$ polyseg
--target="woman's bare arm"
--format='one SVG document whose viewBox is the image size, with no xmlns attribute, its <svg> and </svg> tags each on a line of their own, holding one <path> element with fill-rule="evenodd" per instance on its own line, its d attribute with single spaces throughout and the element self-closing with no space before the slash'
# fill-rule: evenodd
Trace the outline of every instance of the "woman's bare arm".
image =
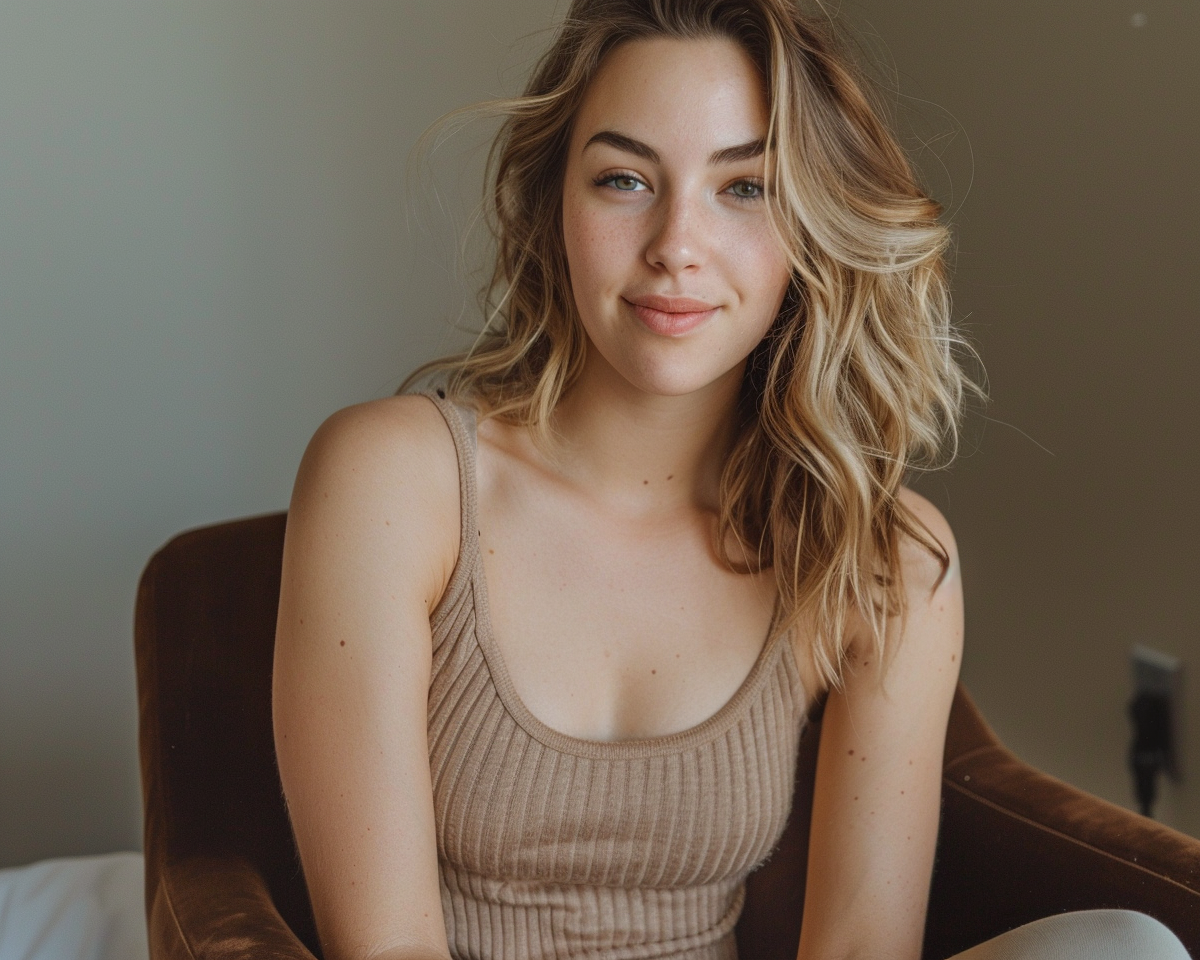
<svg viewBox="0 0 1200 960">
<path fill-rule="evenodd" d="M 343 410 L 324 423 L 311 442 L 299 470 L 288 519 L 274 665 L 273 708 L 276 747 L 281 777 L 326 960 L 411 960 L 449 957 L 440 899 L 427 738 L 427 702 L 431 668 L 430 614 L 449 580 L 459 547 L 458 471 L 451 437 L 437 409 L 424 397 L 394 397 Z"/>
<path fill-rule="evenodd" d="M 961 660 L 963 629 L 962 594 L 958 558 L 950 528 L 935 507 L 907 490 L 901 498 L 950 553 L 950 566 L 943 577 L 940 563 L 918 544 L 905 543 L 902 562 L 909 608 L 902 635 L 889 637 L 900 644 L 881 684 L 875 655 L 858 652 L 841 691 L 831 691 L 824 713 L 813 803 L 806 896 L 798 960 L 919 960 L 939 821 L 944 736 Z"/>
</svg>

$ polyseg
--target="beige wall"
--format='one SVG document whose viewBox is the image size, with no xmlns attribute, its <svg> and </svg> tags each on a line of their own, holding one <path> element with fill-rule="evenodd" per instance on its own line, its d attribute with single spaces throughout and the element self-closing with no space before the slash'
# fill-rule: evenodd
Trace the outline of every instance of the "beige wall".
<svg viewBox="0 0 1200 960">
<path fill-rule="evenodd" d="M 448 323 L 464 305 L 453 265 L 454 238 L 467 206 L 458 190 L 456 143 L 439 152 L 441 195 L 418 189 L 414 208 L 405 209 L 405 158 L 417 134 L 444 110 L 512 89 L 542 41 L 513 42 L 550 22 L 555 0 L 323 0 L 106 0 L 13 0 L 0 4 L 0 594 L 0 866 L 51 856 L 140 846 L 131 619 L 136 578 L 150 553 L 181 528 L 284 507 L 304 443 L 320 421 L 338 406 L 390 392 L 406 371 L 454 342 Z"/>
<path fill-rule="evenodd" d="M 957 237 L 956 303 L 989 371 L 993 403 L 969 428 L 975 445 L 949 475 L 927 478 L 921 486 L 947 511 L 961 545 L 968 605 L 968 645 L 963 677 L 992 724 L 1016 753 L 1048 771 L 1122 805 L 1134 805 L 1125 756 L 1128 745 L 1129 646 L 1139 641 L 1185 660 L 1185 785 L 1166 788 L 1157 812 L 1162 821 L 1200 836 L 1200 502 L 1197 497 L 1200 327 L 1200 4 L 1077 0 L 995 2 L 851 0 L 845 11 L 868 32 L 867 48 L 893 59 L 904 114 L 928 146 L 918 152 L 935 192 L 952 207 Z"/>
</svg>

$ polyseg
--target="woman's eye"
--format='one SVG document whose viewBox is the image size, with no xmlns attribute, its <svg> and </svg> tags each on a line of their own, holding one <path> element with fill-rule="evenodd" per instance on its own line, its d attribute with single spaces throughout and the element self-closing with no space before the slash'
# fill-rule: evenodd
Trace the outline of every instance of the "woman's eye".
<svg viewBox="0 0 1200 960">
<path fill-rule="evenodd" d="M 597 186 L 610 186 L 622 192 L 636 192 L 640 187 L 644 186 L 640 180 L 632 176 L 626 175 L 612 175 L 595 180 Z"/>
<path fill-rule="evenodd" d="M 739 199 L 746 200 L 750 200 L 757 199 L 763 196 L 763 184 L 750 180 L 742 180 L 733 184 L 729 189 L 732 194 Z"/>
</svg>

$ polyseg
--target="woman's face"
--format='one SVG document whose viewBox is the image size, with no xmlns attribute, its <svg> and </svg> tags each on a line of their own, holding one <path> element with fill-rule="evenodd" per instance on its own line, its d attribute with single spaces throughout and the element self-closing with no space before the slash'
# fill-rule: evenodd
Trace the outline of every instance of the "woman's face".
<svg viewBox="0 0 1200 960">
<path fill-rule="evenodd" d="M 785 254 L 769 227 L 763 194 L 763 148 L 769 114 L 761 81 L 748 55 L 732 41 L 654 39 L 628 42 L 606 56 L 575 117 L 566 168 L 563 198 L 563 229 L 574 299 L 591 345 L 588 364 L 604 364 L 640 392 L 679 396 L 721 384 L 736 390 L 746 357 L 764 336 L 778 312 L 791 274 Z"/>
</svg>

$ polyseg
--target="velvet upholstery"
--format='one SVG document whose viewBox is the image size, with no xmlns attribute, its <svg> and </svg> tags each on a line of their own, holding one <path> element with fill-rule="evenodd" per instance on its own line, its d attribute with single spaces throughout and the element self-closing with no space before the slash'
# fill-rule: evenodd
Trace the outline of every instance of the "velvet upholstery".
<svg viewBox="0 0 1200 960">
<path fill-rule="evenodd" d="M 174 538 L 151 559 L 140 582 L 135 621 L 146 864 L 146 905 L 151 958 L 290 960 L 320 955 L 274 759 L 270 706 L 270 678 L 285 515 L 275 514 L 194 530 Z M 942 817 L 926 935 L 925 958 L 937 960 L 1030 920 L 1071 909 L 1121 907 L 1143 911 L 1163 921 L 1200 958 L 1200 842 L 1080 791 L 1023 764 L 999 743 L 960 686 L 955 698 L 946 743 Z M 818 706 L 801 744 L 792 817 L 778 850 L 748 882 L 747 901 L 737 933 L 742 960 L 794 960 L 804 895 L 807 832 L 820 723 Z"/>
</svg>

